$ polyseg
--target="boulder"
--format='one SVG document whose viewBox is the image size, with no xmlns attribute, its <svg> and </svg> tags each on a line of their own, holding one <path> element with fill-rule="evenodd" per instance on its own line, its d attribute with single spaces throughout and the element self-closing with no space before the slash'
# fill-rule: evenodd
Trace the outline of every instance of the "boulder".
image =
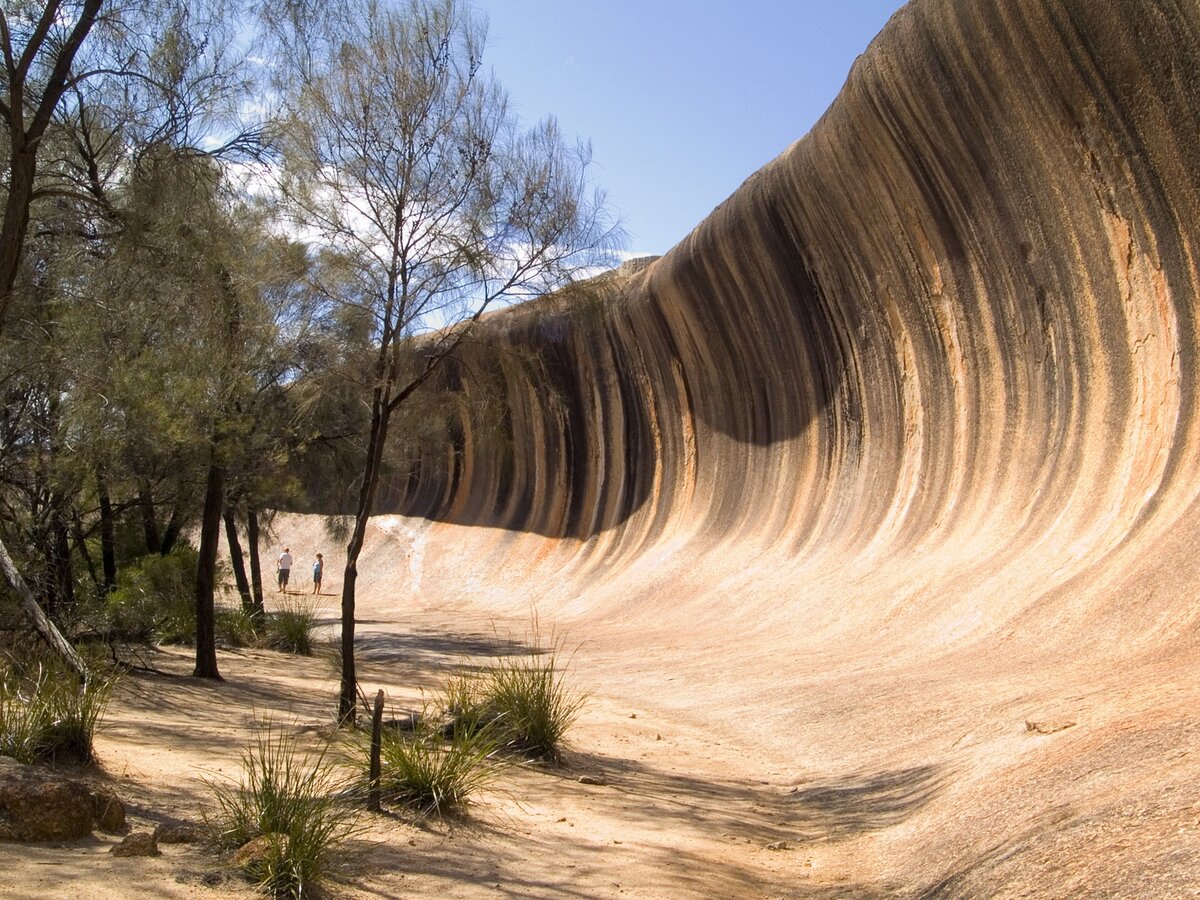
<svg viewBox="0 0 1200 900">
<path fill-rule="evenodd" d="M 95 827 L 107 832 L 119 832 L 124 830 L 126 822 L 126 811 L 124 805 L 115 793 L 105 788 L 92 786 L 91 790 L 93 802 Z"/>
<path fill-rule="evenodd" d="M 96 791 L 90 784 L 38 767 L 24 765 L 7 757 L 0 757 L 0 840 L 34 841 L 74 840 L 90 835 L 95 821 L 97 809 Z"/>
<path fill-rule="evenodd" d="M 172 844 L 195 843 L 200 842 L 203 836 L 200 828 L 193 824 L 184 822 L 185 823 L 168 824 L 164 823 L 157 826 L 154 833 L 158 842 L 162 844 Z"/>
<path fill-rule="evenodd" d="M 154 833 L 149 832 L 134 832 L 125 837 L 120 843 L 112 847 L 109 852 L 113 855 L 119 857 L 151 857 L 161 855 Z"/>
<path fill-rule="evenodd" d="M 274 852 L 277 846 L 285 855 L 288 841 L 288 835 L 280 833 L 269 833 L 255 837 L 240 847 L 235 853 L 233 859 L 234 865 L 242 869 L 253 870 L 263 865 Z"/>
</svg>

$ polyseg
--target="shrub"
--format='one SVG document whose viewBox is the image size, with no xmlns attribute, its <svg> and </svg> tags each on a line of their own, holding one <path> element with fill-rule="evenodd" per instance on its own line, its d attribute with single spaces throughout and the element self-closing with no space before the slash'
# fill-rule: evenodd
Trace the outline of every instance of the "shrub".
<svg viewBox="0 0 1200 900">
<path fill-rule="evenodd" d="M 316 602 L 310 599 L 287 600 L 282 602 L 277 610 L 268 617 L 268 643 L 274 648 L 298 655 L 312 656 L 315 644 L 314 634 L 319 624 L 319 610 Z"/>
<path fill-rule="evenodd" d="M 455 731 L 448 742 L 444 740 L 441 730 L 430 724 L 430 718 L 423 714 L 412 731 L 385 730 L 382 735 L 380 789 L 381 797 L 388 802 L 402 804 L 424 815 L 445 816 L 461 811 L 467 804 L 470 797 L 492 780 L 499 771 L 494 758 L 498 745 L 495 733 L 488 728 L 462 729 Z M 369 772 L 369 742 L 364 740 L 362 748 L 362 770 Z M 370 787 L 365 777 L 363 786 Z"/>
<path fill-rule="evenodd" d="M 81 765 L 93 761 L 93 737 L 116 682 L 111 675 L 95 674 L 82 684 L 74 674 L 60 669 L 39 667 L 36 673 L 23 677 L 9 666 L 0 675 L 0 754 L 27 764 L 39 763 Z"/>
<path fill-rule="evenodd" d="M 332 870 L 337 847 L 356 831 L 353 813 L 337 796 L 338 781 L 333 767 L 323 751 L 314 757 L 300 754 L 293 736 L 266 728 L 242 754 L 243 777 L 237 788 L 212 784 L 219 810 L 207 823 L 212 839 L 220 848 L 237 849 L 257 838 L 268 837 L 265 851 L 247 863 L 247 874 L 273 897 L 311 897 Z"/>
<path fill-rule="evenodd" d="M 138 642 L 191 643 L 195 634 L 195 580 L 198 558 L 196 551 L 189 546 L 178 546 L 165 556 L 148 555 L 122 569 L 116 589 L 106 599 L 105 607 L 108 626 L 117 638 Z"/>
</svg>

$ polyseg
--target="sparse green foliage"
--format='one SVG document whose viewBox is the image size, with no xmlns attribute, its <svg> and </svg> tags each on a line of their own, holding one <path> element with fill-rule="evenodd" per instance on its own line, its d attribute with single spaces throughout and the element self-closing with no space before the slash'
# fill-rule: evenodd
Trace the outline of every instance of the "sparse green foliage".
<svg viewBox="0 0 1200 900">
<path fill-rule="evenodd" d="M 301 752 L 293 735 L 267 727 L 242 753 L 242 781 L 235 787 L 213 784 L 219 812 L 207 822 L 212 839 L 218 847 L 232 851 L 255 839 L 267 835 L 267 850 L 248 864 L 246 873 L 266 892 L 275 897 L 312 897 L 333 868 L 335 849 L 356 831 L 353 811 L 340 799 L 337 772 L 324 752 L 311 756 Z"/>
<path fill-rule="evenodd" d="M 448 741 L 443 739 L 443 733 L 427 715 L 421 715 L 412 731 L 385 729 L 382 736 L 380 790 L 385 801 L 404 805 L 422 814 L 441 817 L 462 811 L 472 796 L 494 779 L 499 770 L 495 755 L 499 745 L 494 731 L 485 727 L 456 730 Z M 363 741 L 361 749 L 361 769 L 365 773 L 368 767 L 369 742 Z"/>
<path fill-rule="evenodd" d="M 72 671 L 39 666 L 34 672 L 23 674 L 6 665 L 0 673 L 0 756 L 8 756 L 27 764 L 40 763 L 82 765 L 93 761 L 93 737 L 116 681 L 110 676 L 96 674 L 82 684 Z"/>
<path fill-rule="evenodd" d="M 197 554 L 191 547 L 179 546 L 166 556 L 149 555 L 123 569 L 119 577 L 117 589 L 106 599 L 106 611 L 109 626 L 114 637 L 135 642 L 190 643 L 195 636 L 195 604 L 194 600 Z"/>
</svg>

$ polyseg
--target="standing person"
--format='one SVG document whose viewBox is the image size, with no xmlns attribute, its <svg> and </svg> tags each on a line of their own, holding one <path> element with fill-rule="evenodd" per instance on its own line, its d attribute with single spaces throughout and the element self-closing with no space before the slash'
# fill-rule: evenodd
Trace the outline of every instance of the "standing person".
<svg viewBox="0 0 1200 900">
<path fill-rule="evenodd" d="M 284 551 L 280 556 L 278 562 L 278 573 L 279 591 L 286 592 L 289 583 L 290 571 L 293 561 L 289 548 L 285 547 Z"/>
<path fill-rule="evenodd" d="M 316 560 L 313 565 L 313 594 L 319 594 L 321 586 L 323 570 L 323 558 L 321 553 L 316 553 Z"/>
</svg>

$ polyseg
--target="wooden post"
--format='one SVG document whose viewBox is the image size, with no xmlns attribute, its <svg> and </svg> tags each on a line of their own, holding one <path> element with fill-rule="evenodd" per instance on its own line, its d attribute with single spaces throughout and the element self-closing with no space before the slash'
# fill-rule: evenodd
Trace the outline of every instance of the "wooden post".
<svg viewBox="0 0 1200 900">
<path fill-rule="evenodd" d="M 382 722 L 384 703 L 384 692 L 381 688 L 377 693 L 374 704 L 371 737 L 369 769 L 369 790 L 367 802 L 367 810 L 375 812 L 380 811 L 381 796 L 380 782 L 381 774 L 381 742 Z"/>
</svg>

